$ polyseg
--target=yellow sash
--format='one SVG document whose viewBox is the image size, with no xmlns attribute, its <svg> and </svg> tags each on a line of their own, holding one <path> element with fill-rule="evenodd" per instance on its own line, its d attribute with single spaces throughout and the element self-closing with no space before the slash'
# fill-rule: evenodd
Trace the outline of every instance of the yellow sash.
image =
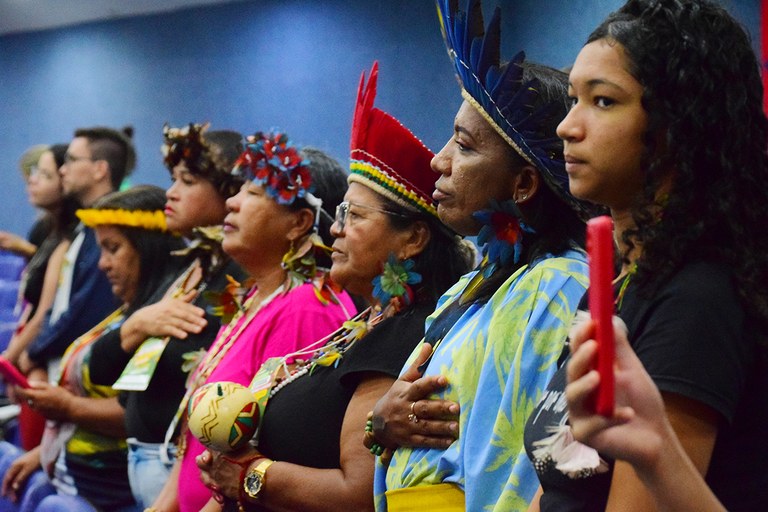
<svg viewBox="0 0 768 512">
<path fill-rule="evenodd" d="M 389 512 L 465 512 L 464 492 L 457 485 L 446 483 L 433 485 L 427 485 L 386 491 L 387 506 Z"/>
</svg>

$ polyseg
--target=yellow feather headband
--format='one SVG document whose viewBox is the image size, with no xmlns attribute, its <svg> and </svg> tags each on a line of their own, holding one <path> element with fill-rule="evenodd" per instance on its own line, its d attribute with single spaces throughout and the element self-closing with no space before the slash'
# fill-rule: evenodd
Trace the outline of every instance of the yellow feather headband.
<svg viewBox="0 0 768 512">
<path fill-rule="evenodd" d="M 80 209 L 75 212 L 77 216 L 87 227 L 94 227 L 104 225 L 124 226 L 152 230 L 167 231 L 165 214 L 160 210 L 149 210 L 101 209 Z"/>
</svg>

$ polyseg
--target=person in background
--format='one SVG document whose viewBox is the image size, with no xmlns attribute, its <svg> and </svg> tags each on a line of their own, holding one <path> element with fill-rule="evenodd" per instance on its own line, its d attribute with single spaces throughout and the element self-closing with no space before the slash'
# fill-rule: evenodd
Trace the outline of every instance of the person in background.
<svg viewBox="0 0 768 512">
<path fill-rule="evenodd" d="M 58 360 L 70 343 L 99 322 L 114 309 L 116 303 L 106 276 L 97 270 L 99 251 L 93 230 L 84 226 L 79 226 L 72 242 L 65 255 L 54 300 L 41 332 L 28 346 L 20 361 L 20 368 L 27 374 L 34 368 L 38 371 L 32 376 L 38 378 L 49 369 L 52 383 L 58 380 Z M 76 130 L 65 156 L 65 163 L 60 169 L 65 196 L 73 198 L 83 207 L 90 207 L 101 197 L 119 188 L 126 174 L 134 168 L 136 158 L 131 139 L 132 129 L 128 128 L 125 133 L 110 128 L 97 127 Z"/>
<path fill-rule="evenodd" d="M 42 381 L 31 381 L 28 389 L 16 388 L 16 393 L 32 408 L 47 418 L 46 431 L 40 446 L 18 457 L 16 464 L 5 465 L 14 455 L 8 445 L 4 446 L 3 467 L 8 467 L 3 476 L 3 493 L 11 498 L 21 498 L 20 509 L 85 511 L 108 510 L 128 512 L 138 510 L 128 485 L 124 414 L 112 387 L 93 384 L 89 371 L 91 347 L 104 334 L 119 328 L 124 319 L 151 298 L 156 288 L 177 270 L 175 262 L 167 257 L 170 251 L 181 248 L 183 244 L 179 238 L 167 232 L 162 208 L 165 200 L 163 190 L 153 186 L 139 186 L 106 195 L 95 202 L 92 208 L 77 211 L 82 223 L 94 231 L 101 252 L 97 266 L 107 277 L 115 295 L 123 304 L 68 347 L 61 361 L 60 376 L 56 386 Z M 34 477 L 24 486 L 33 469 L 41 467 L 50 480 Z"/>
<path fill-rule="evenodd" d="M 37 163 L 32 169 L 27 181 L 27 186 L 30 203 L 44 212 L 44 221 L 49 227 L 49 232 L 38 244 L 23 273 L 20 288 L 20 298 L 23 302 L 23 310 L 19 326 L 3 356 L 15 365 L 21 353 L 40 331 L 45 314 L 52 304 L 56 281 L 50 278 L 46 287 L 44 283 L 49 261 L 52 257 L 55 263 L 50 271 L 57 275 L 61 265 L 61 258 L 69 245 L 77 219 L 74 213 L 78 206 L 75 200 L 64 196 L 59 171 L 63 164 L 67 149 L 66 144 L 55 144 L 42 152 Z"/>
<path fill-rule="evenodd" d="M 440 223 L 433 199 L 434 183 L 429 168 L 432 152 L 392 116 L 373 107 L 379 66 L 375 62 L 367 86 L 362 77 L 352 127 L 349 187 L 331 230 L 336 239 L 333 245 L 331 279 L 346 290 L 364 297 L 370 307 L 335 333 L 294 356 L 306 361 L 274 382 L 262 417 L 256 447 L 239 454 L 237 460 L 210 451 L 197 459 L 209 486 L 216 486 L 227 499 L 224 509 L 245 509 L 321 511 L 350 510 L 372 510 L 373 447 L 360 444 L 360 434 L 365 428 L 368 412 L 395 380 L 408 355 L 423 337 L 424 320 L 434 309 L 438 297 L 470 268 L 471 254 L 459 238 Z M 262 478 L 260 489 L 241 492 L 256 477 Z M 309 423 L 296 421 L 296 411 L 313 420 Z M 212 499 L 205 510 L 221 509 Z"/>
<path fill-rule="evenodd" d="M 13 233 L 5 231 L 0 231 L 0 249 L 14 253 L 26 259 L 30 259 L 34 254 L 38 247 L 48 235 L 53 226 L 51 224 L 50 219 L 44 212 L 34 223 L 28 234 L 26 239 Z M 23 153 L 19 160 L 19 167 L 25 184 L 29 187 L 29 179 L 33 172 L 37 167 L 41 155 L 50 149 L 48 145 L 43 144 L 39 144 L 30 147 Z"/>
<path fill-rule="evenodd" d="M 164 212 L 168 229 L 183 236 L 188 242 L 187 248 L 167 257 L 178 261 L 182 270 L 170 282 L 158 287 L 146 305 L 127 317 L 119 329 L 105 335 L 93 345 L 90 366 L 91 379 L 99 385 L 110 385 L 122 390 L 119 399 L 125 410 L 125 427 L 128 440 L 128 475 L 134 497 L 139 505 L 147 507 L 154 502 L 168 478 L 175 458 L 175 428 L 174 415 L 186 390 L 187 379 L 196 359 L 209 348 L 222 323 L 222 316 L 216 314 L 212 298 L 226 292 L 230 279 L 242 281 L 246 273 L 221 250 L 222 225 L 226 212 L 225 201 L 239 190 L 243 180 L 230 173 L 233 163 L 242 151 L 242 135 L 232 130 L 209 130 L 207 125 L 190 124 L 179 129 L 164 125 L 162 151 L 164 162 L 171 177 L 171 186 L 167 189 Z"/>
<path fill-rule="evenodd" d="M 234 311 L 231 320 L 225 325 L 195 370 L 185 396 L 179 405 L 179 416 L 186 411 L 191 395 L 204 384 L 215 382 L 233 382 L 247 386 L 265 360 L 291 353 L 332 332 L 345 320 L 355 314 L 356 310 L 349 296 L 326 282 L 325 274 L 311 256 L 319 237 L 315 229 L 323 233 L 326 246 L 330 214 L 341 200 L 346 187 L 344 170 L 337 162 L 317 151 L 300 153 L 283 133 L 257 133 L 251 137 L 232 172 L 246 180 L 238 193 L 227 200 L 222 247 L 248 274 L 252 285 L 231 295 L 221 305 Z M 199 512 L 211 498 L 211 491 L 201 483 L 194 459 L 206 449 L 189 431 L 182 416 L 178 445 L 178 458 L 166 486 L 150 508 L 161 511 L 175 510 Z"/>
<path fill-rule="evenodd" d="M 77 219 L 74 213 L 78 206 L 74 198 L 64 196 L 59 170 L 63 166 L 67 148 L 66 144 L 54 144 L 41 153 L 35 166 L 31 168 L 27 180 L 27 187 L 30 203 L 44 212 L 38 223 L 46 225 L 47 235 L 36 241 L 36 249 L 23 271 L 19 290 L 19 305 L 22 312 L 15 331 L 2 355 L 14 365 L 18 365 L 20 355 L 41 331 L 47 314 L 53 302 L 64 255 L 69 247 Z M 30 410 L 22 400 L 19 421 L 19 434 L 21 447 L 28 451 L 39 444 L 44 425 L 44 418 Z"/>
<path fill-rule="evenodd" d="M 617 313 L 627 326 L 629 343 L 663 397 L 665 414 L 687 456 L 725 507 L 732 511 L 761 511 L 768 502 L 768 362 L 768 232 L 763 228 L 768 222 L 768 122 L 762 107 L 763 91 L 758 63 L 745 30 L 721 6 L 707 0 L 630 0 L 597 27 L 581 50 L 570 73 L 571 109 L 557 130 L 564 142 L 570 188 L 575 196 L 610 208 L 623 265 L 614 288 Z M 572 442 L 565 399 L 565 367 L 557 373 L 526 427 L 526 447 L 540 477 L 543 494 L 532 503 L 531 510 L 620 510 L 624 512 L 654 510 L 656 501 L 631 464 Z M 679 486 L 689 485 L 676 474 L 664 475 Z"/>
</svg>

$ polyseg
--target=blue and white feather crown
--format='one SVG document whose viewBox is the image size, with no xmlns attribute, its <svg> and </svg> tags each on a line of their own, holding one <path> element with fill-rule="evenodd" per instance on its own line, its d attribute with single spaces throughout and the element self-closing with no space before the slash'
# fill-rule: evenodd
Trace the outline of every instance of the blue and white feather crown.
<svg viewBox="0 0 768 512">
<path fill-rule="evenodd" d="M 463 98 L 475 108 L 504 140 L 524 159 L 539 170 L 548 186 L 560 197 L 585 217 L 593 215 L 594 206 L 574 198 L 570 193 L 562 150 L 562 142 L 553 130 L 565 112 L 566 105 L 564 96 L 556 101 L 542 95 L 543 85 L 536 79 L 524 80 L 524 52 L 519 52 L 508 62 L 501 62 L 500 38 L 501 14 L 497 6 L 486 29 L 480 0 L 469 0 L 466 12 L 458 9 L 458 0 L 437 0 L 438 15 L 444 40 L 461 84 Z"/>
</svg>

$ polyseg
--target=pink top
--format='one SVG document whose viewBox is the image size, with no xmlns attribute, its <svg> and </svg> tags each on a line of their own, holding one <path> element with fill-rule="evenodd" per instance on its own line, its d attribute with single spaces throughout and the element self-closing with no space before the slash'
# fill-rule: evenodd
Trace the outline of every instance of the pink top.
<svg viewBox="0 0 768 512">
<path fill-rule="evenodd" d="M 235 382 L 248 386 L 263 362 L 271 357 L 278 357 L 298 350 L 335 331 L 347 318 L 341 306 L 333 304 L 324 305 L 316 298 L 312 283 L 306 283 L 294 289 L 284 296 L 279 295 L 260 310 L 234 343 L 205 382 Z M 201 483 L 195 458 L 206 449 L 194 436 L 186 432 L 187 449 L 181 462 L 178 489 L 180 512 L 199 512 L 211 497 L 211 491 Z M 347 293 L 340 293 L 339 298 L 350 315 L 354 315 L 356 310 Z"/>
</svg>

